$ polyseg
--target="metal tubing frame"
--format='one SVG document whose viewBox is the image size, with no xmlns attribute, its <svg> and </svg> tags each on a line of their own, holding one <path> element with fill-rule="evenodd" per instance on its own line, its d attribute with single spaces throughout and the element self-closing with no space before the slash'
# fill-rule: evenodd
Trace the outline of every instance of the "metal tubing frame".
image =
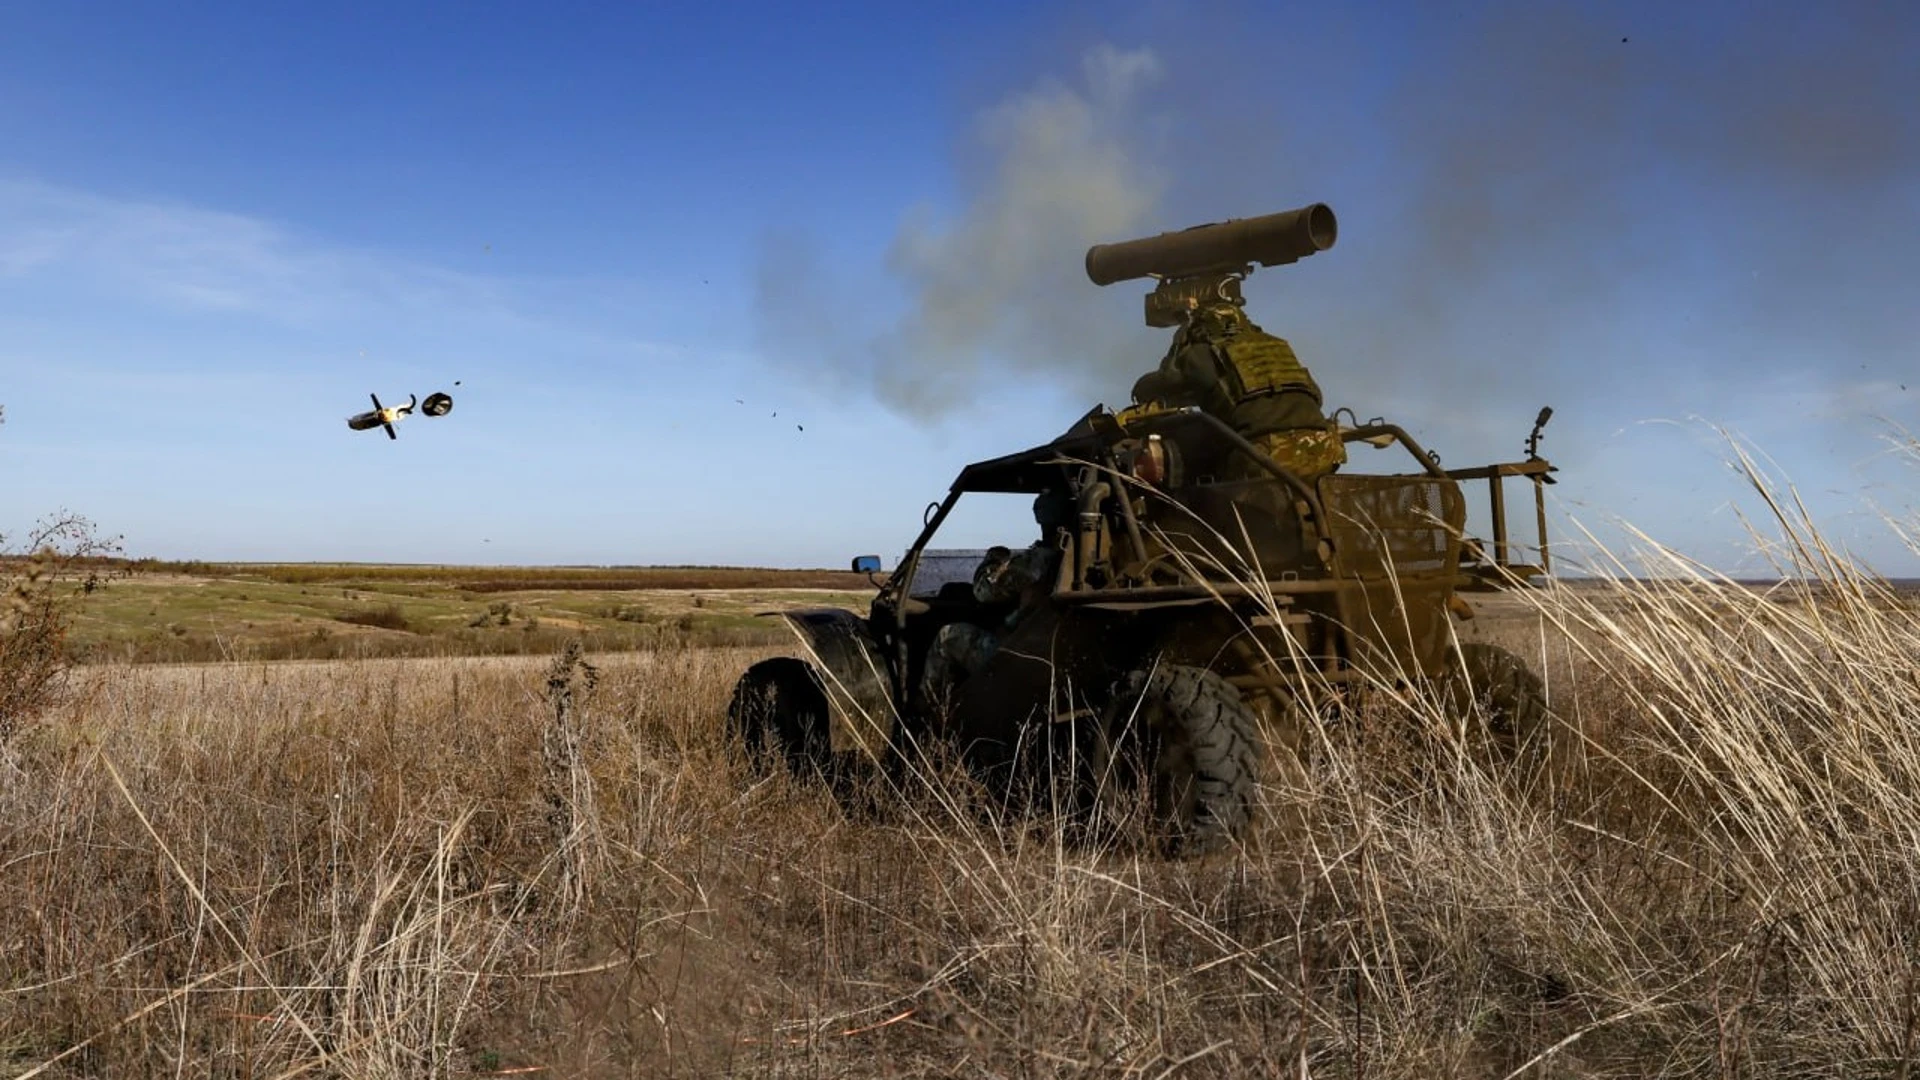
<svg viewBox="0 0 1920 1080">
<path fill-rule="evenodd" d="M 1511 535 L 1506 515 L 1504 480 L 1509 477 L 1526 477 L 1531 481 L 1534 491 L 1535 513 L 1541 572 L 1550 571 L 1551 566 L 1544 496 L 1545 477 L 1554 469 L 1548 461 L 1538 458 L 1522 462 L 1510 462 L 1445 471 L 1445 475 L 1457 481 L 1484 479 L 1488 481 L 1494 544 L 1494 566 L 1510 570 L 1514 564 L 1511 557 Z"/>
</svg>

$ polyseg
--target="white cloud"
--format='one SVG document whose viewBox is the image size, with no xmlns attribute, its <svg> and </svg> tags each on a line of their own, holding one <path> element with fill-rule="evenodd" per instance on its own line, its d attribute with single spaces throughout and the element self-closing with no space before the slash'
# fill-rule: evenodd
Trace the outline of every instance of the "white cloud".
<svg viewBox="0 0 1920 1080">
<path fill-rule="evenodd" d="M 291 323 L 305 323 L 373 310 L 454 309 L 498 313 L 511 305 L 508 283 L 380 253 L 348 249 L 259 218 L 161 200 L 112 198 L 31 181 L 0 180 L 0 275 L 19 280 L 54 280 L 69 288 L 77 285 L 175 313 L 247 314 Z"/>
<path fill-rule="evenodd" d="M 565 280 L 470 273 L 383 251 L 348 247 L 273 221 L 178 202 L 110 197 L 29 180 L 0 179 L 0 276 L 17 294 L 39 289 L 35 303 L 9 305 L 15 315 L 36 315 L 49 299 L 102 315 L 90 325 L 66 321 L 69 332 L 139 338 L 141 317 L 212 320 L 224 332 L 244 327 L 288 354 L 310 349 L 321 338 L 372 348 L 372 364 L 410 350 L 429 354 L 454 348 L 501 354 L 514 370 L 541 370 L 550 377 L 571 360 L 645 364 L 685 357 L 691 347 L 651 336 L 648 304 L 662 304 L 650 283 L 606 278 Z M 703 342 L 703 355 L 714 362 L 740 360 Z"/>
</svg>

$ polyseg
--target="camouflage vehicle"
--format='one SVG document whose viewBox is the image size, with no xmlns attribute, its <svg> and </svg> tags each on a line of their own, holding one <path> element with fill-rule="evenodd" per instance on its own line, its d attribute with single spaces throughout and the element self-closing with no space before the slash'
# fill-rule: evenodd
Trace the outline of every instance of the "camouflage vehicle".
<svg viewBox="0 0 1920 1080">
<path fill-rule="evenodd" d="M 1286 469 L 1218 417 L 1194 407 L 1113 413 L 1098 407 L 1053 442 L 963 468 L 862 617 L 839 608 L 785 612 L 806 648 L 752 666 L 734 689 L 728 731 L 757 761 L 781 760 L 801 775 L 841 775 L 865 765 L 895 771 L 931 742 L 948 747 L 995 791 L 1025 790 L 1024 780 L 1069 790 L 1082 809 L 1129 797 L 1170 854 L 1230 844 L 1249 827 L 1256 772 L 1264 761 L 1289 761 L 1309 723 L 1334 713 L 1364 686 L 1438 679 L 1461 704 L 1475 698 L 1497 744 L 1516 754 L 1547 717 L 1540 681 L 1515 654 L 1483 644 L 1456 645 L 1448 620 L 1471 614 L 1462 593 L 1521 585 L 1549 570 L 1543 488 L 1554 468 L 1536 452 L 1548 409 L 1537 417 L 1524 460 L 1448 470 L 1398 425 L 1338 410 L 1330 427 L 1350 450 L 1347 468 L 1309 480 Z M 1162 245 L 1158 260 L 1127 251 L 1126 277 L 1154 274 L 1161 284 L 1147 305 L 1150 324 L 1194 290 L 1220 290 L 1223 277 L 1300 257 L 1331 244 L 1331 214 L 1316 237 L 1315 207 L 1131 242 Z M 988 595 L 934 543 L 957 504 L 984 493 L 1034 495 L 1050 577 L 1020 597 Z M 930 693 L 928 674 L 947 627 L 990 631 L 994 645 L 944 696 Z M 1520 561 L 1508 531 L 1504 482 L 1515 477 L 1534 486 L 1538 562 Z M 1485 480 L 1490 540 L 1468 536 L 1465 484 Z M 877 573 L 879 559 L 866 555 L 853 568 Z M 1385 468 L 1359 472 L 1362 453 Z M 1068 514 L 1041 512 L 1064 499 Z M 1167 244 L 1200 252 L 1167 256 Z"/>
</svg>

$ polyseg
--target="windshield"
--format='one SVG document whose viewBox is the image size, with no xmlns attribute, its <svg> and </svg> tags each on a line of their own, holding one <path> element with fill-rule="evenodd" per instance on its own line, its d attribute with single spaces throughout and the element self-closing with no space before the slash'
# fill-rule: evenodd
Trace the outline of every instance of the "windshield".
<svg viewBox="0 0 1920 1080">
<path fill-rule="evenodd" d="M 989 548 L 998 545 L 1017 550 L 1039 540 L 1040 530 L 1034 519 L 1033 495 L 971 492 L 961 495 L 923 550 L 911 584 L 911 596 L 926 597 L 936 594 L 942 586 L 954 582 L 968 582 Z"/>
<path fill-rule="evenodd" d="M 954 582 L 970 582 L 976 569 L 987 554 L 987 549 L 927 549 L 922 552 L 919 565 L 913 579 L 912 595 L 923 598 L 935 595 L 944 585 Z"/>
</svg>

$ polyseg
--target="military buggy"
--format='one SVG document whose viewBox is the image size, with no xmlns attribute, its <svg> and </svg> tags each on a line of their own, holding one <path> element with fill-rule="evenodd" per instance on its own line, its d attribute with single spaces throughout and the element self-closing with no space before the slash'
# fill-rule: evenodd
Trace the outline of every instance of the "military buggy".
<svg viewBox="0 0 1920 1080">
<path fill-rule="evenodd" d="M 1438 680 L 1462 703 L 1477 695 L 1495 743 L 1508 755 L 1522 754 L 1547 718 L 1539 680 L 1516 655 L 1486 644 L 1458 644 L 1448 621 L 1470 613 L 1462 594 L 1523 585 L 1549 569 L 1543 490 L 1554 469 L 1537 451 L 1543 409 L 1521 461 L 1449 470 L 1395 423 L 1334 418 L 1351 460 L 1389 460 L 1384 471 L 1343 470 L 1309 480 L 1281 466 L 1221 419 L 1196 407 L 1116 414 L 1098 407 L 1051 443 L 964 467 L 862 616 L 838 608 L 786 612 L 805 649 L 754 665 L 739 681 L 729 711 L 729 733 L 756 761 L 779 760 L 801 775 L 844 777 L 862 768 L 903 781 L 928 747 L 946 748 L 998 792 L 1066 788 L 1070 804 L 1085 811 L 1127 794 L 1146 807 L 1154 837 L 1172 852 L 1203 850 L 1241 838 L 1251 819 L 1253 786 L 1262 760 L 1290 761 L 1308 725 L 1336 712 L 1364 687 Z M 1057 550 L 1052 578 L 1020 604 L 982 602 L 967 577 L 935 572 L 934 540 L 960 500 L 983 493 L 1024 494 L 1070 506 L 1071 513 L 1047 516 L 1037 544 Z M 941 629 L 957 622 L 994 629 L 998 643 L 980 665 L 937 701 L 925 689 L 924 672 Z M 1519 558 L 1507 522 L 1507 481 L 1533 486 L 1534 562 Z M 1464 483 L 1486 481 L 1489 539 L 1469 536 Z M 878 560 L 865 556 L 855 569 L 878 570 Z"/>
</svg>

